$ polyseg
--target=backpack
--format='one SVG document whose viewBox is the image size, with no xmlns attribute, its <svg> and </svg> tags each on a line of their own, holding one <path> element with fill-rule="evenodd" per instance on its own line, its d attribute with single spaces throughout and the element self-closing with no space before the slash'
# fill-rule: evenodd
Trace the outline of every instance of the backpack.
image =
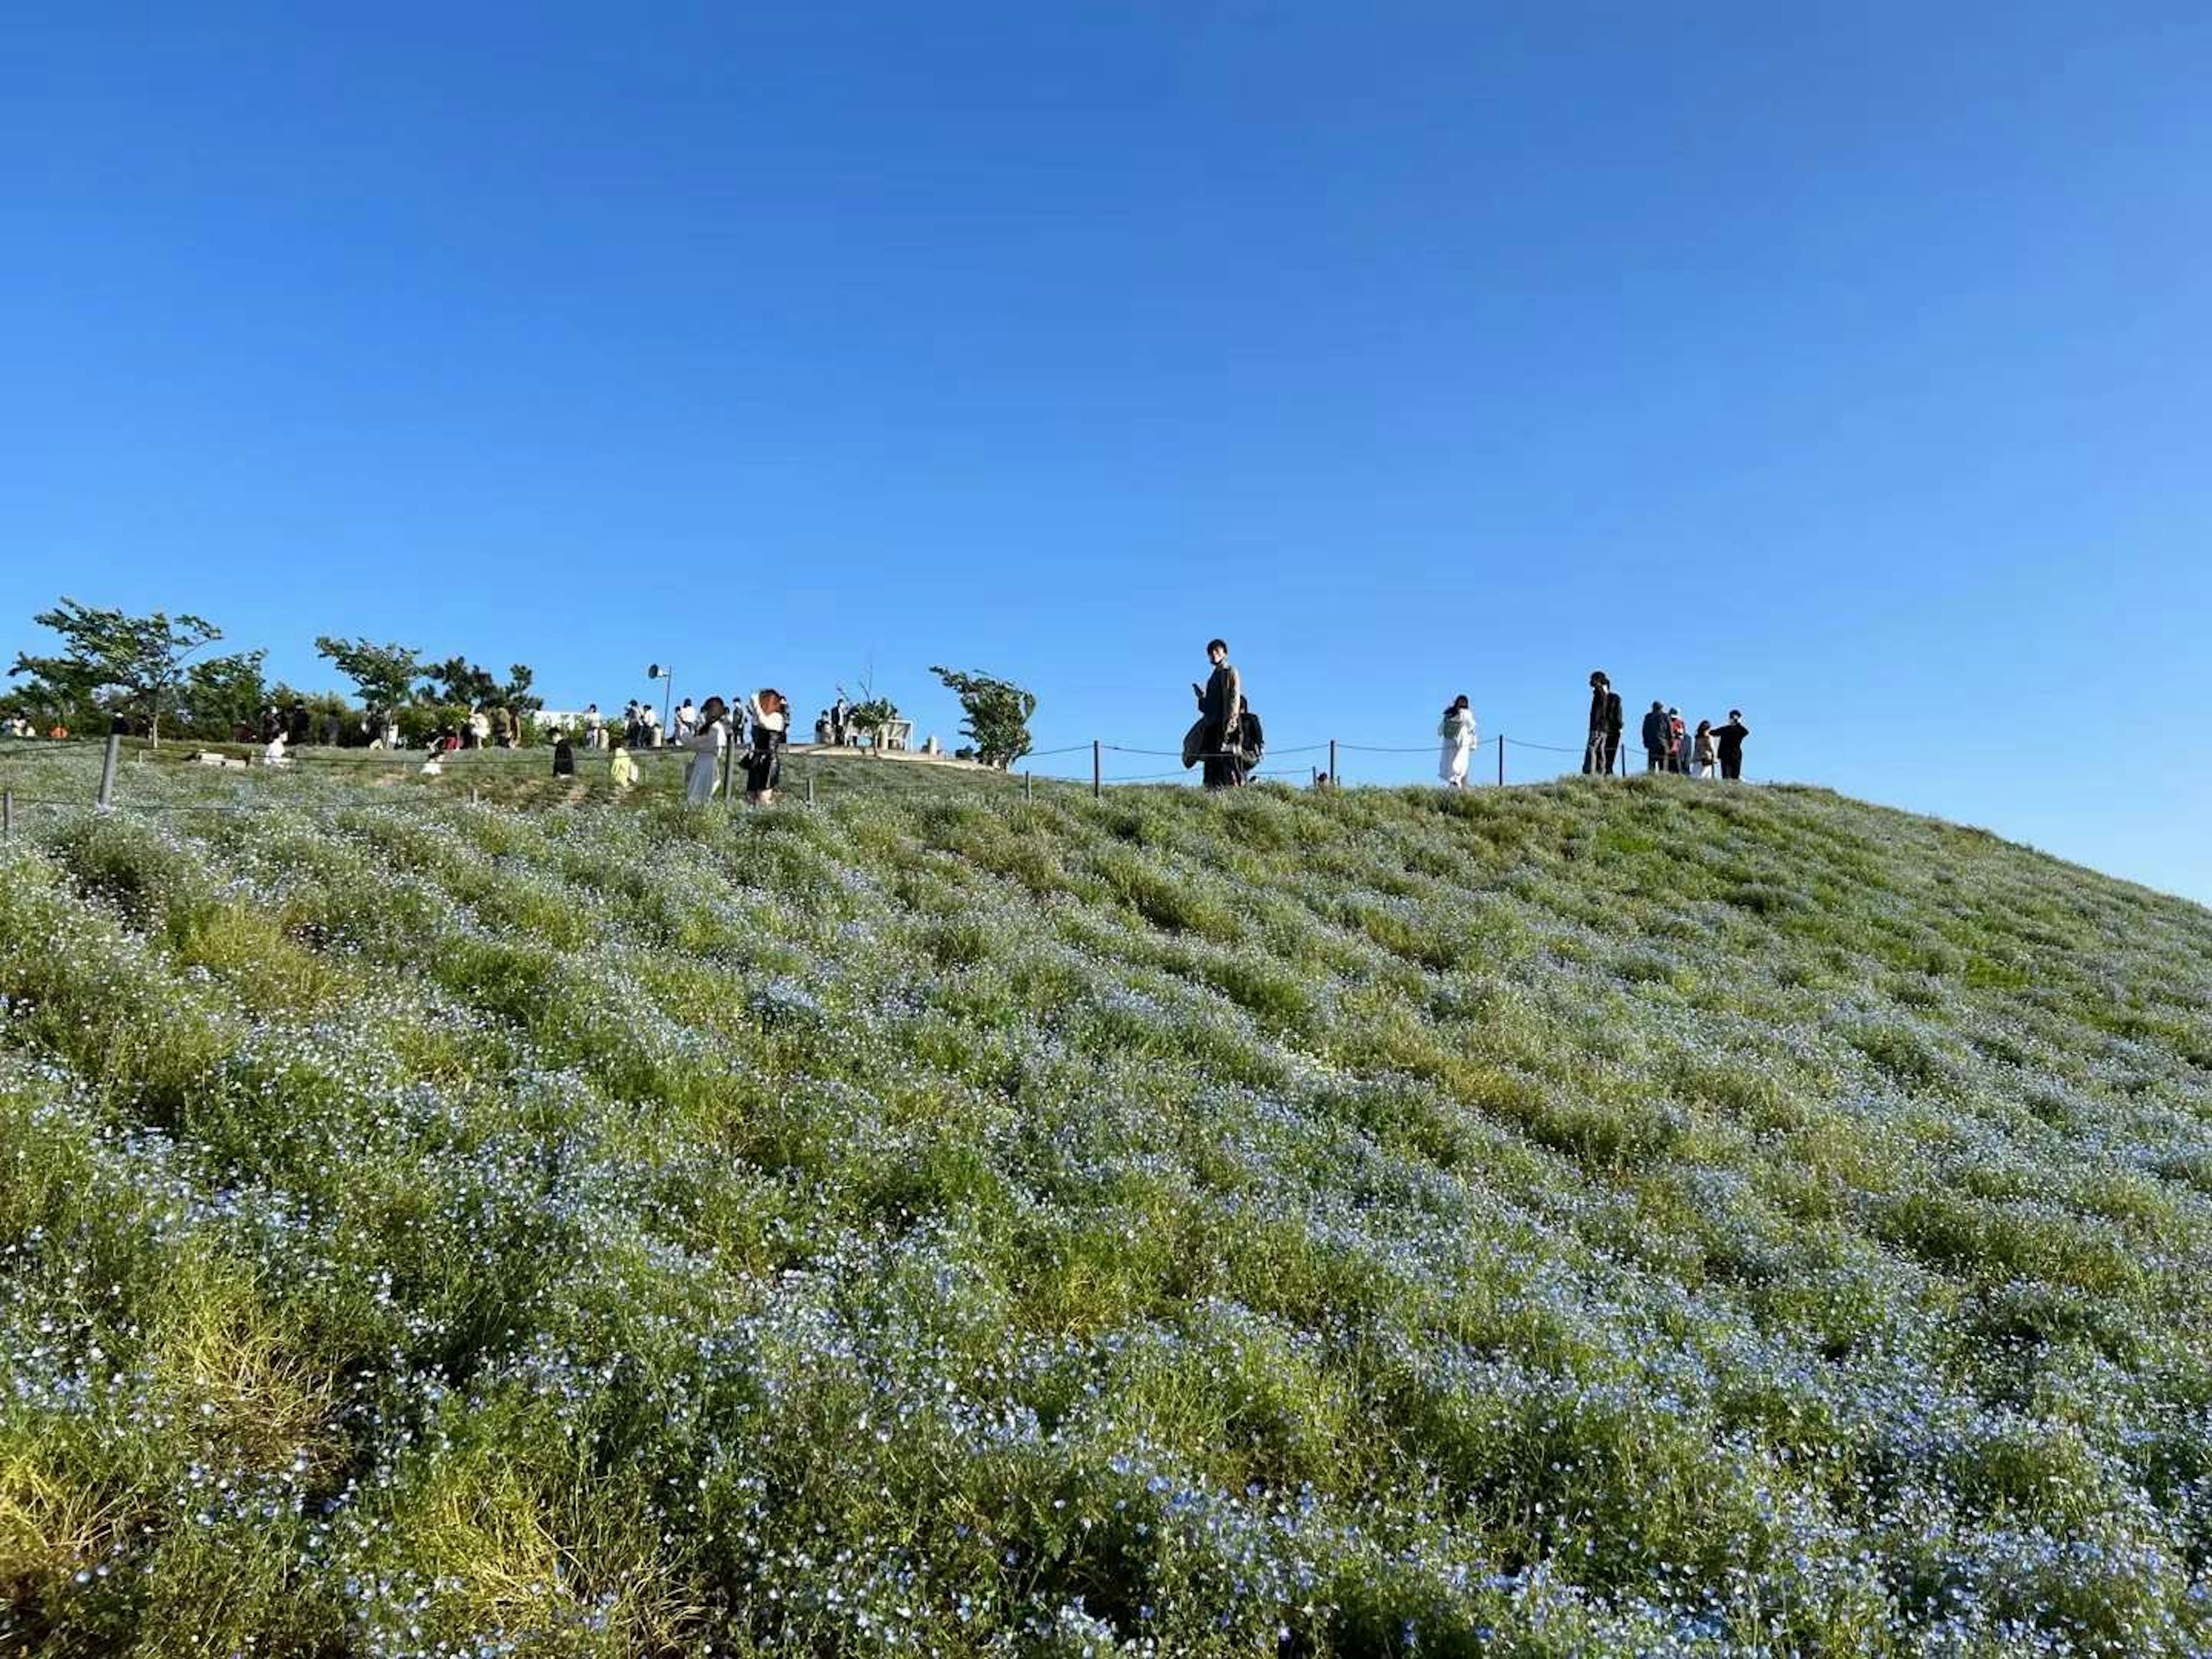
<svg viewBox="0 0 2212 1659">
<path fill-rule="evenodd" d="M 1264 752 L 1264 731 L 1260 717 L 1248 704 L 1243 709 L 1237 746 L 1243 767 L 1248 770 L 1257 767 Z"/>
</svg>

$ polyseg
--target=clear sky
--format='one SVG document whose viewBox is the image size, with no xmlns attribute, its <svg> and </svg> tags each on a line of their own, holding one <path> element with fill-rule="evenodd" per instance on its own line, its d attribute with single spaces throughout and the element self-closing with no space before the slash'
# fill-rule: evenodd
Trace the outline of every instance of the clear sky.
<svg viewBox="0 0 2212 1659">
<path fill-rule="evenodd" d="M 556 707 L 642 696 L 647 660 L 673 660 L 681 691 L 783 684 L 808 711 L 866 672 L 950 744 L 957 720 L 929 664 L 996 670 L 1039 691 L 1038 741 L 1175 745 L 1209 635 L 1227 635 L 1275 741 L 1425 744 L 1449 696 L 1471 693 L 1485 733 L 1578 744 L 1590 668 L 1608 669 L 1634 713 L 1661 696 L 1695 717 L 1747 711 L 1750 768 L 1976 823 L 2113 872 L 2212 900 L 2212 760 L 2203 676 L 2212 568 L 2212 9 L 2185 3 L 1175 4 L 89 6 L 22 0 L 0 17 L 0 648 L 11 657 L 52 599 L 204 611 L 295 683 L 336 684 L 311 638 L 337 631 L 533 666 Z M 1429 759 L 1358 755 L 1354 779 L 1428 776 Z"/>
</svg>

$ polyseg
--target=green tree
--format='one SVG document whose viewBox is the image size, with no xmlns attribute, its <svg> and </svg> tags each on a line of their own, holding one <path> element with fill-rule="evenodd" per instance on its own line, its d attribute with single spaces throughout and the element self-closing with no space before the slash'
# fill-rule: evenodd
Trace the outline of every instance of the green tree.
<svg viewBox="0 0 2212 1659">
<path fill-rule="evenodd" d="M 173 619 L 162 610 L 136 617 L 116 609 L 88 607 L 64 595 L 53 611 L 36 615 L 33 620 L 61 636 L 65 650 L 53 657 L 18 653 L 9 675 L 29 675 L 37 695 L 74 701 L 80 720 L 88 709 L 121 714 L 140 725 L 156 744 L 163 711 L 174 706 L 191 658 L 222 636 L 221 629 L 201 617 L 182 612 Z"/>
<path fill-rule="evenodd" d="M 507 683 L 495 688 L 495 701 L 522 715 L 544 708 L 544 700 L 531 691 L 534 678 L 532 668 L 524 664 L 511 664 Z"/>
<path fill-rule="evenodd" d="M 389 718 L 414 699 L 416 678 L 423 672 L 419 650 L 396 643 L 376 644 L 365 637 L 347 641 L 333 636 L 319 636 L 316 641 L 318 653 L 331 660 L 339 672 L 355 683 L 372 718 Z"/>
<path fill-rule="evenodd" d="M 201 660 L 191 668 L 182 694 L 183 726 L 193 735 L 205 738 L 229 738 L 240 726 L 252 729 L 270 694 L 262 672 L 266 653 L 259 649 Z"/>
<path fill-rule="evenodd" d="M 1038 703 L 1035 694 L 1015 684 L 990 675 L 933 666 L 931 672 L 959 698 L 966 717 L 962 731 L 972 739 L 979 760 L 1003 769 L 1030 751 L 1034 744 L 1027 722 Z"/>
<path fill-rule="evenodd" d="M 476 708 L 489 706 L 497 701 L 501 688 L 489 671 L 458 654 L 427 670 L 422 695 L 424 699 Z"/>
</svg>

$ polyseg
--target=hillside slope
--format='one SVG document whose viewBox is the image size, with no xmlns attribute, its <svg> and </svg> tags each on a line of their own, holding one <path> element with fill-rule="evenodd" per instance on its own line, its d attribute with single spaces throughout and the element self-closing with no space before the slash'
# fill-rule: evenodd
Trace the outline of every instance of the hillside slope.
<svg viewBox="0 0 2212 1659">
<path fill-rule="evenodd" d="M 1121 792 L 876 792 L 862 769 L 830 805 L 730 817 L 658 803 L 514 811 L 289 781 L 244 811 L 147 818 L 51 813 L 0 850 L 0 1643 L 46 1651 L 404 1653 L 1085 1652 L 2184 1651 L 2212 1638 L 2212 915 L 1966 831 L 1810 792 L 1646 780 L 1480 793 Z"/>
</svg>

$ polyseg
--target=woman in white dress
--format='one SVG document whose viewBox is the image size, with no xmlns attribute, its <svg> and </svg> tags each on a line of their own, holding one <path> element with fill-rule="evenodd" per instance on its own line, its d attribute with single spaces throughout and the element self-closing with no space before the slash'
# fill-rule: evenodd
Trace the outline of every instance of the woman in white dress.
<svg viewBox="0 0 2212 1659">
<path fill-rule="evenodd" d="M 1462 694 L 1444 712 L 1437 731 L 1441 741 L 1439 776 L 1447 787 L 1460 788 L 1466 787 L 1471 755 L 1476 741 L 1477 726 L 1468 695 Z"/>
<path fill-rule="evenodd" d="M 698 711 L 698 722 L 684 745 L 692 751 L 687 778 L 687 801 L 693 805 L 710 804 L 719 787 L 723 751 L 729 740 L 727 707 L 720 697 L 709 697 Z"/>
</svg>

